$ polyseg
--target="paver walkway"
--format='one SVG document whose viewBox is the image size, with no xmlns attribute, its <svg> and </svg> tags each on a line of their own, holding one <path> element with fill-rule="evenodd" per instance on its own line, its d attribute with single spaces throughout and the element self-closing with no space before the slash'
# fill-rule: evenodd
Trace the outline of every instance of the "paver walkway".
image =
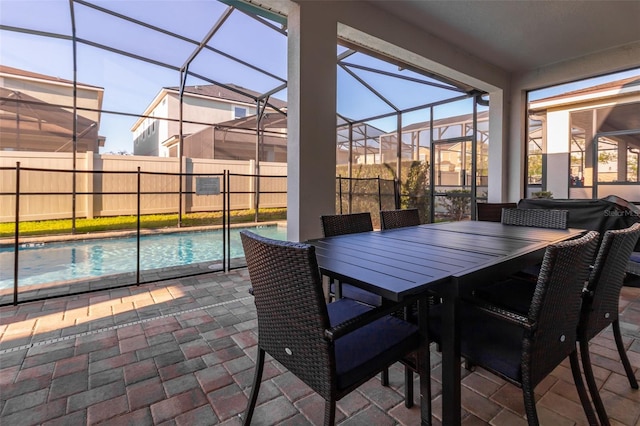
<svg viewBox="0 0 640 426">
<path fill-rule="evenodd" d="M 15 426 L 41 424 L 52 425 L 112 424 L 117 425 L 238 425 L 246 404 L 254 366 L 257 325 L 246 269 L 226 274 L 217 273 L 126 288 L 78 295 L 0 308 L 0 424 Z M 274 360 L 268 360 L 253 425 L 321 425 L 324 401 Z M 338 403 L 338 423 L 344 425 L 419 425 L 419 408 L 405 409 L 403 368 L 396 364 L 390 371 L 391 388 L 382 387 L 378 379 L 373 379 Z M 520 390 L 479 368 L 474 374 L 463 370 L 463 423 L 467 425 L 526 425 Z M 640 424 L 640 391 L 630 388 L 620 364 L 610 330 L 605 330 L 591 345 L 594 368 L 612 424 L 632 426 Z M 549 425 L 586 425 L 567 361 L 536 388 L 541 423 Z M 623 335 L 636 376 L 640 376 L 640 288 L 624 287 L 621 302 Z M 440 419 L 440 357 L 434 349 L 432 381 L 435 416 Z"/>
</svg>

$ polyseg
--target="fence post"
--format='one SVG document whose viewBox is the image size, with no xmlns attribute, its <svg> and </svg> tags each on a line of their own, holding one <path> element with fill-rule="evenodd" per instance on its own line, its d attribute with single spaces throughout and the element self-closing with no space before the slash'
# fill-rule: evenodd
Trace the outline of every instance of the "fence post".
<svg viewBox="0 0 640 426">
<path fill-rule="evenodd" d="M 99 155 L 89 151 L 85 153 L 85 194 L 85 214 L 87 219 L 94 219 L 94 179 L 95 159 L 95 155 Z"/>
<path fill-rule="evenodd" d="M 20 162 L 16 162 L 16 187 L 15 210 L 15 227 L 14 250 L 14 285 L 13 304 L 17 306 L 18 300 L 18 283 L 19 261 L 19 234 L 20 192 Z"/>
<path fill-rule="evenodd" d="M 228 240 L 230 233 L 230 212 L 231 208 L 230 199 L 230 179 L 229 172 L 226 168 L 224 171 L 223 184 L 223 237 L 223 272 L 228 272 L 230 269 L 230 250 L 228 251 L 230 243 L 230 239 Z"/>
<path fill-rule="evenodd" d="M 380 212 L 382 209 L 382 201 L 381 182 L 380 177 L 378 174 L 377 178 L 378 190 L 379 209 Z"/>
<path fill-rule="evenodd" d="M 255 207 L 256 180 L 255 177 L 255 160 L 251 159 L 249 162 L 249 170 L 247 175 L 252 177 L 249 180 L 249 191 L 248 211 Z"/>
<path fill-rule="evenodd" d="M 338 177 L 338 181 L 339 189 L 338 187 L 339 205 L 339 214 L 342 214 L 342 185 L 341 181 L 342 179 L 340 174 Z"/>
<path fill-rule="evenodd" d="M 141 228 L 140 224 L 141 206 L 141 170 L 139 165 L 137 168 L 137 235 L 137 243 L 136 280 L 136 284 L 139 285 L 140 283 L 140 232 Z"/>
</svg>

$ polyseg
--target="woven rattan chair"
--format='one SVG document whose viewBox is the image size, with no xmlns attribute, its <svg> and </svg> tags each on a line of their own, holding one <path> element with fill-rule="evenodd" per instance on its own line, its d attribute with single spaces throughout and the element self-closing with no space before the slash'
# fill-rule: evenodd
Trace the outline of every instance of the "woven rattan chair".
<svg viewBox="0 0 640 426">
<path fill-rule="evenodd" d="M 396 210 L 380 210 L 381 228 L 384 230 L 412 226 L 416 226 L 421 224 L 420 217 L 418 209 L 400 209 Z"/>
<path fill-rule="evenodd" d="M 502 208 L 501 222 L 507 225 L 524 226 L 555 229 L 567 229 L 568 225 L 568 210 L 544 209 L 532 209 Z M 535 283 L 539 272 L 540 265 L 533 265 L 517 273 L 516 275 L 529 280 Z"/>
<path fill-rule="evenodd" d="M 473 364 L 484 368 L 522 388 L 525 408 L 529 425 L 539 425 L 533 389 L 569 355 L 577 363 L 576 337 L 581 305 L 581 293 L 589 272 L 589 267 L 597 244 L 598 232 L 592 231 L 581 238 L 555 244 L 548 247 L 545 253 L 542 266 L 528 312 L 524 315 L 475 299 L 462 303 L 460 310 L 461 344 L 461 354 Z M 431 309 L 434 314 L 430 319 L 430 337 L 438 343 L 441 338 L 439 308 Z M 579 393 L 587 393 L 580 375 L 574 378 Z M 590 404 L 584 407 L 591 423 L 596 417 Z"/>
<path fill-rule="evenodd" d="M 611 324 L 617 349 L 630 385 L 633 389 L 638 389 L 638 383 L 635 377 L 622 340 L 618 316 L 619 308 L 620 291 L 624 281 L 625 271 L 629 257 L 640 236 L 640 223 L 636 223 L 627 229 L 607 231 L 604 236 L 590 278 L 583 294 L 582 316 L 578 328 L 578 338 L 583 369 L 587 384 L 601 424 L 609 425 L 608 417 L 598 390 L 590 360 L 589 341 Z M 573 370 L 578 369 L 578 365 L 572 365 Z"/>
<path fill-rule="evenodd" d="M 335 421 L 336 402 L 389 366 L 419 348 L 419 335 L 417 326 L 388 314 L 401 306 L 375 308 L 350 299 L 341 299 L 329 304 L 325 304 L 314 247 L 306 244 L 277 241 L 261 237 L 248 231 L 241 231 L 241 237 L 254 294 L 258 325 L 258 343 L 255 375 L 243 423 L 250 424 L 258 396 L 266 352 L 325 399 L 325 425 L 332 425 Z"/>
<path fill-rule="evenodd" d="M 321 216 L 322 229 L 324 237 L 330 237 L 348 234 L 373 231 L 372 219 L 369 212 L 360 213 L 333 215 L 325 215 Z M 329 285 L 329 300 L 334 297 L 339 298 L 345 297 L 360 301 L 375 306 L 380 306 L 383 299 L 379 296 L 356 287 L 345 283 L 336 282 Z"/>
<path fill-rule="evenodd" d="M 421 225 L 418 209 L 398 209 L 396 210 L 380 210 L 381 226 L 383 230 L 407 227 Z M 404 359 L 405 369 L 405 406 L 410 409 L 413 405 L 413 373 L 416 369 L 417 364 L 415 359 Z M 405 318 L 414 322 L 417 318 L 417 305 L 408 306 L 404 316 Z M 434 297 L 430 296 L 430 304 L 434 303 Z"/>
<path fill-rule="evenodd" d="M 369 212 L 331 215 L 325 215 L 321 216 L 322 228 L 324 237 L 330 237 L 348 234 L 373 231 L 373 226 L 371 216 Z M 372 306 L 382 306 L 382 297 L 355 286 L 337 281 L 334 281 L 329 284 L 328 295 L 328 300 L 346 298 L 359 301 Z M 382 370 L 381 382 L 383 386 L 389 386 L 389 378 L 388 369 Z M 406 393 L 406 405 L 410 408 L 413 402 L 413 387 Z"/>
<path fill-rule="evenodd" d="M 633 252 L 630 257 L 627 267 L 627 272 L 634 275 L 640 276 L 640 252 Z"/>
<path fill-rule="evenodd" d="M 557 229 L 567 229 L 568 215 L 568 210 L 540 209 L 531 209 L 505 208 L 502 210 L 501 223 L 509 225 L 526 226 Z"/>
<path fill-rule="evenodd" d="M 476 219 L 479 221 L 484 221 L 501 222 L 503 208 L 516 208 L 518 204 L 514 203 L 476 203 L 477 214 Z"/>
<path fill-rule="evenodd" d="M 607 231 L 604 235 L 593 267 L 582 296 L 583 300 L 577 336 L 584 373 L 591 396 L 602 424 L 609 424 L 608 417 L 597 388 L 590 360 L 589 341 L 611 324 L 617 349 L 631 387 L 638 390 L 638 383 L 634 375 L 622 341 L 618 318 L 620 291 L 624 281 L 626 262 L 640 236 L 640 222 L 626 229 Z M 488 303 L 523 314 L 527 313 L 536 288 L 529 281 L 517 280 L 507 280 L 476 290 L 475 295 Z M 577 358 L 572 360 L 572 369 L 575 377 L 580 377 L 580 369 L 576 362 Z M 584 406 L 589 403 L 587 394 L 580 394 Z"/>
<path fill-rule="evenodd" d="M 363 213 L 342 214 L 336 215 L 325 215 L 321 216 L 323 235 L 327 237 L 355 233 L 365 232 L 373 230 L 373 226 L 370 212 L 365 212 Z"/>
</svg>

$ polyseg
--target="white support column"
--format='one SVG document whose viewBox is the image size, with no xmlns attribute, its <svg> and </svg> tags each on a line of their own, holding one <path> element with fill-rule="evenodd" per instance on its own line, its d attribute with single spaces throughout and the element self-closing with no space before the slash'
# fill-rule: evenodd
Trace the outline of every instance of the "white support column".
<svg viewBox="0 0 640 426">
<path fill-rule="evenodd" d="M 570 129 L 570 119 L 568 111 L 554 111 L 547 114 L 547 149 L 546 172 L 546 190 L 552 192 L 553 198 L 560 199 L 564 199 L 569 198 L 568 188 L 569 170 L 569 151 Z"/>
<path fill-rule="evenodd" d="M 489 163 L 488 180 L 488 189 L 487 202 L 504 202 L 509 201 L 509 185 L 510 179 L 508 174 L 509 154 L 508 139 L 504 136 L 508 134 L 509 116 L 509 110 L 506 106 L 505 98 L 503 89 L 490 92 L 489 97 L 490 106 L 489 111 L 489 150 L 488 159 Z M 515 200 L 519 199 L 516 195 Z"/>
<path fill-rule="evenodd" d="M 337 23 L 322 2 L 303 2 L 292 5 L 288 17 L 288 137 L 287 160 L 288 164 L 287 195 L 287 240 L 302 241 L 321 236 L 320 215 L 335 213 L 336 127 L 336 65 Z"/>
</svg>

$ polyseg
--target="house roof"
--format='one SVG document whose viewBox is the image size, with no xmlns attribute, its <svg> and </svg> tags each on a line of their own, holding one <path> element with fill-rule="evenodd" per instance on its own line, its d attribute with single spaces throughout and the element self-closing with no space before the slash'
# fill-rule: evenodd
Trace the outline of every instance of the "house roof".
<svg viewBox="0 0 640 426">
<path fill-rule="evenodd" d="M 208 97 L 222 99 L 235 102 L 249 103 L 251 104 L 255 103 L 254 99 L 259 98 L 264 94 L 230 83 L 223 86 L 214 84 L 202 85 L 185 86 L 184 91 L 186 93 Z M 269 103 L 278 108 L 286 108 L 286 102 L 276 98 L 269 98 Z M 179 91 L 179 87 L 166 87 L 165 89 L 173 91 Z M 246 92 L 246 95 L 241 94 Z"/>
<path fill-rule="evenodd" d="M 21 69 L 11 67 L 4 65 L 0 65 L 0 74 L 7 74 L 25 78 L 30 79 L 61 83 L 67 85 L 73 85 L 73 81 L 53 76 L 37 73 Z M 84 87 L 105 90 L 101 87 L 78 82 L 78 84 Z"/>
<path fill-rule="evenodd" d="M 633 76 L 628 78 L 608 82 L 598 85 L 575 90 L 536 100 L 535 103 L 539 103 L 557 100 L 561 100 L 585 94 L 596 94 L 600 92 L 605 92 L 633 88 L 640 90 L 640 77 L 636 76 Z"/>
<path fill-rule="evenodd" d="M 99 146 L 104 146 L 105 139 L 98 136 L 98 123 L 94 121 L 81 116 L 76 116 L 62 106 L 49 104 L 27 94 L 21 92 L 0 87 L 0 132 L 7 136 L 19 132 L 24 139 L 31 138 L 38 139 L 41 146 L 53 149 L 60 140 L 55 138 L 66 139 L 69 144 L 73 139 L 73 133 L 77 130 L 79 139 L 86 137 L 97 138 Z M 74 119 L 75 118 L 76 128 L 74 128 Z"/>
<path fill-rule="evenodd" d="M 257 123 L 256 122 L 256 114 L 219 123 L 214 126 L 217 128 L 221 128 L 251 130 L 256 130 Z M 287 129 L 287 118 L 285 115 L 278 113 L 265 113 L 260 122 L 262 129 Z"/>
</svg>

